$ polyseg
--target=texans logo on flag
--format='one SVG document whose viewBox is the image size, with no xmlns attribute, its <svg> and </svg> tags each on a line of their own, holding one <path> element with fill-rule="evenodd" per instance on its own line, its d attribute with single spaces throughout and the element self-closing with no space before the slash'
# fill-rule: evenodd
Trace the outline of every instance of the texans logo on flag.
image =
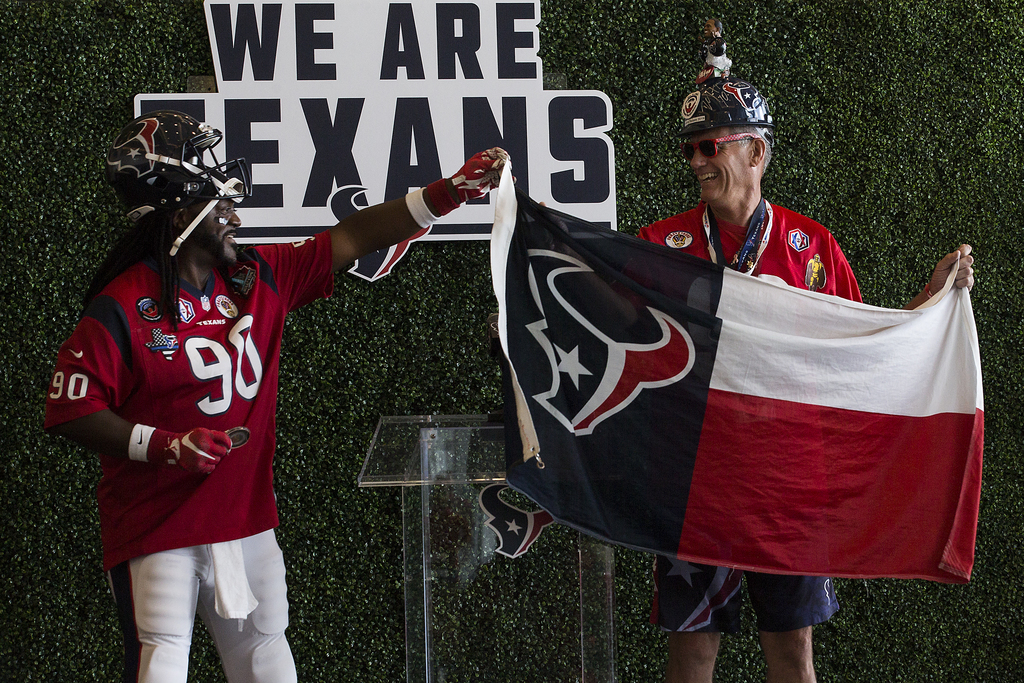
<svg viewBox="0 0 1024 683">
<path fill-rule="evenodd" d="M 532 396 L 568 430 L 577 435 L 588 435 L 604 420 L 627 407 L 644 389 L 666 386 L 682 380 L 693 366 L 695 357 L 693 341 L 684 326 L 665 313 L 648 306 L 636 306 L 623 294 L 617 292 L 609 285 L 597 287 L 597 291 L 604 293 L 605 301 L 595 301 L 593 285 L 598 276 L 582 261 L 559 252 L 530 249 L 530 289 L 536 306 L 545 316 L 526 326 L 549 360 L 552 379 L 550 389 Z M 650 342 L 642 343 L 616 341 L 616 330 L 600 329 L 583 310 L 600 308 L 602 324 L 632 330 L 647 329 Z M 585 297 L 577 294 L 581 291 L 589 292 Z"/>
<path fill-rule="evenodd" d="M 543 510 L 528 512 L 507 503 L 499 496 L 500 492 L 508 487 L 504 484 L 490 484 L 479 493 L 479 504 L 481 509 L 487 516 L 485 523 L 497 536 L 499 540 L 497 552 L 510 558 L 514 558 L 524 554 L 537 539 L 544 527 L 553 521 L 551 515 Z"/>
</svg>

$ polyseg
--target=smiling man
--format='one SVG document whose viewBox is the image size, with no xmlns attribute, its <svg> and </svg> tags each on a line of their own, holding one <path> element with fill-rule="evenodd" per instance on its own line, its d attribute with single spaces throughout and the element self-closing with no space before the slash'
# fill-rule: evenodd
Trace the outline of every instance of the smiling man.
<svg viewBox="0 0 1024 683">
<path fill-rule="evenodd" d="M 206 163 L 222 134 L 177 111 L 157 111 L 132 121 L 117 136 L 107 156 L 107 177 L 128 208 L 134 227 L 113 247 L 85 295 L 86 308 L 75 331 L 60 349 L 47 400 L 45 428 L 99 452 L 103 473 L 98 489 L 104 565 L 118 610 L 125 646 L 124 681 L 185 682 L 193 624 L 197 610 L 214 638 L 228 681 L 295 682 L 295 666 L 284 632 L 289 622 L 284 562 L 273 532 L 278 523 L 272 476 L 279 356 L 286 313 L 333 292 L 333 273 L 362 256 L 408 238 L 470 198 L 483 196 L 496 181 L 506 154 L 496 149 L 475 155 L 452 179 L 439 179 L 426 188 L 358 212 L 309 240 L 237 251 L 234 237 L 241 222 L 234 206 L 251 192 L 245 160 Z"/>
<path fill-rule="evenodd" d="M 774 124 L 766 102 L 754 85 L 724 73 L 724 77 L 698 78 L 699 88 L 686 97 L 682 109 L 684 122 L 682 151 L 700 184 L 701 201 L 696 208 L 641 229 L 640 237 L 712 261 L 753 276 L 774 279 L 795 287 L 857 301 L 862 300 L 852 269 L 832 235 L 819 223 L 763 199 L 760 185 L 772 154 Z M 830 618 L 839 609 L 831 579 L 825 577 L 772 575 L 690 563 L 674 557 L 656 557 L 656 589 L 651 621 L 669 633 L 668 682 L 711 682 L 722 632 L 739 632 L 743 576 L 755 612 L 769 682 L 814 682 L 811 627 Z M 908 309 L 923 303 L 942 287 L 951 269 L 957 267 L 956 286 L 970 288 L 974 283 L 970 245 L 963 245 L 940 260 L 923 290 L 908 305 Z"/>
</svg>

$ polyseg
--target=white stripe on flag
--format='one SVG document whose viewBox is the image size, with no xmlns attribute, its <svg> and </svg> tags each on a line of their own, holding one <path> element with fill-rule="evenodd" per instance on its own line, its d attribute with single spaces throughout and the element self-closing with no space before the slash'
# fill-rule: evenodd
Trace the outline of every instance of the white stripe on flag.
<svg viewBox="0 0 1024 683">
<path fill-rule="evenodd" d="M 879 308 L 726 271 L 718 314 L 724 321 L 710 388 L 746 395 L 865 412 L 909 416 L 924 416 L 952 412 L 970 414 L 983 407 L 979 348 L 969 295 L 964 288 L 937 293 L 930 308 L 910 311 Z M 941 392 L 932 389 L 940 386 L 948 389 Z"/>
<path fill-rule="evenodd" d="M 508 344 L 505 283 L 508 258 L 512 238 L 516 225 L 518 204 L 516 198 L 510 158 L 504 164 L 499 185 L 496 192 L 495 215 L 491 238 L 490 256 L 493 286 L 499 306 L 499 316 L 498 320 L 499 338 L 503 351 L 508 359 Z M 512 364 L 508 362 L 508 370 L 515 397 L 524 461 L 537 457 L 540 463 L 539 441 L 525 397 Z"/>
</svg>

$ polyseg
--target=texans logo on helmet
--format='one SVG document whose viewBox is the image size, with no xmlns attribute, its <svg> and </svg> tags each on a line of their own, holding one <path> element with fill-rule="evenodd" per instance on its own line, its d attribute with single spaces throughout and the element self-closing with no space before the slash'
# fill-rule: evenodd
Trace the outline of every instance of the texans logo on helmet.
<svg viewBox="0 0 1024 683">
<path fill-rule="evenodd" d="M 481 509 L 487 516 L 485 523 L 497 536 L 499 541 L 497 552 L 510 558 L 514 558 L 524 554 L 537 539 L 544 527 L 553 522 L 551 515 L 543 510 L 528 512 L 507 503 L 498 495 L 508 486 L 504 484 L 492 484 L 482 489 L 479 495 L 479 504 Z"/>
<path fill-rule="evenodd" d="M 160 124 L 156 118 L 146 118 L 136 123 L 137 129 L 133 128 L 125 131 L 113 144 L 114 149 L 128 148 L 123 155 L 134 160 L 136 156 L 152 154 L 155 147 L 153 136 Z M 119 160 L 115 162 L 108 161 L 109 165 L 116 166 L 115 170 L 120 171 L 126 168 L 131 170 L 140 176 L 144 174 L 140 170 L 140 163 L 124 164 Z M 150 160 L 146 170 L 152 170 L 154 162 Z"/>
<path fill-rule="evenodd" d="M 743 107 L 750 109 L 756 107 L 760 100 L 760 96 L 752 85 L 741 81 L 737 81 L 723 85 L 723 90 L 729 93 L 735 97 Z"/>
<path fill-rule="evenodd" d="M 627 407 L 644 389 L 666 386 L 682 380 L 694 365 L 695 356 L 693 342 L 684 326 L 665 313 L 648 306 L 637 307 L 609 286 L 604 287 L 607 302 L 595 302 L 603 311 L 603 325 L 618 325 L 621 330 L 643 328 L 652 341 L 645 343 L 621 342 L 613 338 L 614 330 L 602 330 L 582 312 L 596 304 L 575 295 L 579 291 L 594 292 L 593 287 L 573 286 L 581 277 L 590 285 L 597 276 L 589 266 L 572 256 L 548 250 L 530 250 L 530 289 L 536 306 L 545 316 L 525 326 L 549 359 L 552 381 L 548 390 L 532 396 L 569 431 L 577 435 L 591 434 L 602 421 Z M 610 320 L 607 311 L 618 308 L 625 312 L 619 321 Z M 573 386 L 561 380 L 565 373 Z M 558 322 L 548 326 L 551 318 Z"/>
</svg>

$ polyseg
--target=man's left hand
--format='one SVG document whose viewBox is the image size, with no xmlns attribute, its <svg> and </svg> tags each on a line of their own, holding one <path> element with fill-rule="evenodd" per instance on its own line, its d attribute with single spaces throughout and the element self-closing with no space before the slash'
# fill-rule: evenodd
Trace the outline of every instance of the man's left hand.
<svg viewBox="0 0 1024 683">
<path fill-rule="evenodd" d="M 495 147 L 475 155 L 469 159 L 459 171 L 450 179 L 458 195 L 460 203 L 482 197 L 490 190 L 498 185 L 502 170 L 509 157 L 505 150 Z"/>
<path fill-rule="evenodd" d="M 969 244 L 962 244 L 957 250 L 946 255 L 938 262 L 928 283 L 928 290 L 931 295 L 938 293 L 944 285 L 951 269 L 957 267 L 957 272 L 954 283 L 956 287 L 971 289 L 975 281 L 973 268 L 974 258 L 971 254 L 972 248 Z"/>
</svg>

